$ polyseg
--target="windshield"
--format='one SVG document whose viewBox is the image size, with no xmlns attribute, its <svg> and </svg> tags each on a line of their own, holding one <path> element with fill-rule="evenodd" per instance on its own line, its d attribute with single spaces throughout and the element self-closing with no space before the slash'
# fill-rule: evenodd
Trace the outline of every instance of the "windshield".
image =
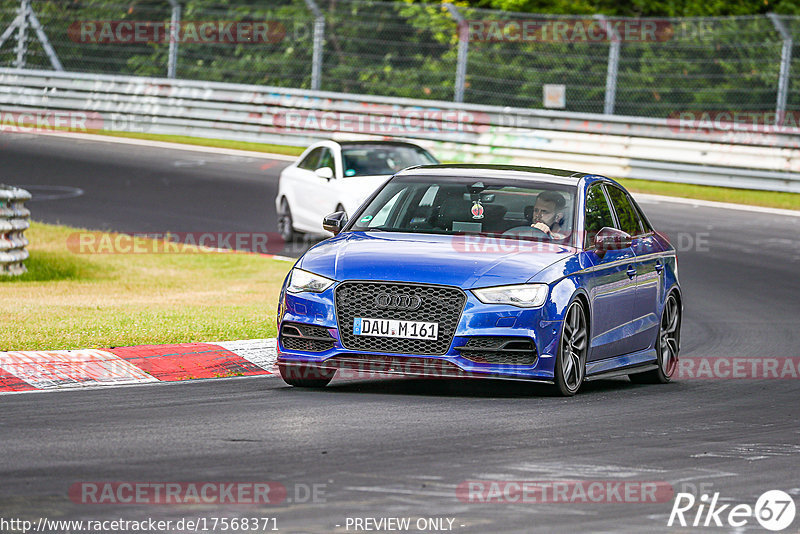
<svg viewBox="0 0 800 534">
<path fill-rule="evenodd" d="M 501 235 L 512 238 L 570 243 L 572 235 L 576 187 L 524 180 L 488 178 L 420 177 L 406 176 L 392 179 L 364 209 L 349 229 L 353 231 L 386 231 L 443 234 L 458 234 Z"/>
<path fill-rule="evenodd" d="M 345 177 L 372 175 L 391 175 L 410 166 L 434 164 L 438 162 L 428 152 L 421 148 L 407 145 L 395 145 L 365 144 L 363 145 L 347 145 L 342 147 L 342 158 Z"/>
</svg>

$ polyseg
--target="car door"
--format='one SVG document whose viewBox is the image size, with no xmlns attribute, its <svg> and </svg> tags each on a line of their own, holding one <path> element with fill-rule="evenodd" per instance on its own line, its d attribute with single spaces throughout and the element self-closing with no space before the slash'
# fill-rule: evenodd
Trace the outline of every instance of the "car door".
<svg viewBox="0 0 800 534">
<path fill-rule="evenodd" d="M 322 234 L 322 218 L 334 211 L 336 204 L 336 172 L 337 168 L 331 148 L 326 146 L 316 148 L 298 165 L 295 180 L 293 213 L 295 217 L 295 224 L 300 230 Z M 326 167 L 330 168 L 333 173 L 333 178 L 326 178 L 318 175 L 316 171 Z"/>
<path fill-rule="evenodd" d="M 336 206 L 341 203 L 341 177 L 340 166 L 337 162 L 332 149 L 325 148 L 318 163 L 317 170 L 324 168 L 331 169 L 332 178 L 328 178 L 318 177 L 319 181 L 315 194 L 315 204 L 317 208 L 317 224 L 321 227 L 322 218 L 336 210 Z"/>
<path fill-rule="evenodd" d="M 602 183 L 594 183 L 588 188 L 584 205 L 585 248 L 594 264 L 587 273 L 586 286 L 591 302 L 592 311 L 591 324 L 591 340 L 589 360 L 601 360 L 631 351 L 629 332 L 635 299 L 635 274 L 631 277 L 631 273 L 635 268 L 635 256 L 632 247 L 616 250 L 610 250 L 601 256 L 596 251 L 593 244 L 595 235 L 604 227 L 617 228 L 617 223 Z"/>
<path fill-rule="evenodd" d="M 294 220 L 294 224 L 296 228 L 304 231 L 309 231 L 310 219 L 309 211 L 310 207 L 307 201 L 309 193 L 313 189 L 318 180 L 313 171 L 316 169 L 324 147 L 317 147 L 308 153 L 296 166 L 290 175 L 285 186 L 289 190 L 290 206 Z"/>
<path fill-rule="evenodd" d="M 619 223 L 619 228 L 632 236 L 632 248 L 636 257 L 635 270 L 636 292 L 630 334 L 632 351 L 643 350 L 649 347 L 655 339 L 658 326 L 657 307 L 658 298 L 662 288 L 663 260 L 660 255 L 662 251 L 648 223 L 641 217 L 633 201 L 624 190 L 609 184 L 607 190 Z"/>
</svg>

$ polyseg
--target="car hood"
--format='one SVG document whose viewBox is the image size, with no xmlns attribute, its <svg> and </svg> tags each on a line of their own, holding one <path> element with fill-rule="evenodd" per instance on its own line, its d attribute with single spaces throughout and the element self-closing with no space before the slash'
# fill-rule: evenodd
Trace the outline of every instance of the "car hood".
<svg viewBox="0 0 800 534">
<path fill-rule="evenodd" d="M 456 236 L 379 232 L 346 232 L 312 247 L 299 261 L 298 267 L 338 281 L 351 280 L 381 280 L 455 285 L 465 288 L 524 283 L 546 267 L 575 253 L 573 248 L 545 243 L 476 236 Z"/>
</svg>

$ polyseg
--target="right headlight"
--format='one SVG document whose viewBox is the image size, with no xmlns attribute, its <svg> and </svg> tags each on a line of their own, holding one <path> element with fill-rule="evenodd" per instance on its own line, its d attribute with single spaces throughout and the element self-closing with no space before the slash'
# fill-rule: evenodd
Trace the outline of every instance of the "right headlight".
<svg viewBox="0 0 800 534">
<path fill-rule="evenodd" d="M 291 293 L 309 292 L 320 293 L 329 288 L 335 281 L 317 274 L 297 268 L 292 269 L 289 281 L 287 285 L 287 291 Z"/>
<path fill-rule="evenodd" d="M 527 308 L 537 307 L 543 305 L 548 295 L 549 287 L 547 284 L 522 284 L 518 285 L 499 286 L 479 289 L 472 289 L 473 294 L 482 302 L 488 304 L 505 304 Z"/>
</svg>

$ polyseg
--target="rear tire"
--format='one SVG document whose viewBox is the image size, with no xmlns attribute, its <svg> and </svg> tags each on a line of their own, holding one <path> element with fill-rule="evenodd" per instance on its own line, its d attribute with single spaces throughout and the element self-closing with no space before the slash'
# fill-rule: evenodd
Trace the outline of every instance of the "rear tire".
<svg viewBox="0 0 800 534">
<path fill-rule="evenodd" d="M 310 366 L 291 366 L 279 365 L 279 369 L 282 379 L 289 385 L 294 387 L 309 388 L 323 388 L 328 385 L 335 375 L 336 371 Z"/>
<path fill-rule="evenodd" d="M 285 197 L 281 200 L 280 209 L 278 213 L 278 231 L 285 243 L 292 243 L 294 240 L 297 234 L 294 230 L 293 225 L 293 220 L 290 208 L 288 202 Z"/>
<path fill-rule="evenodd" d="M 584 381 L 588 348 L 588 324 L 583 306 L 580 300 L 574 300 L 568 307 L 563 320 L 558 354 L 556 360 L 554 372 L 555 385 L 559 393 L 563 396 L 573 396 L 578 392 Z"/>
<path fill-rule="evenodd" d="M 657 361 L 658 369 L 629 375 L 631 382 L 639 384 L 662 384 L 670 382 L 677 368 L 680 339 L 681 311 L 675 293 L 670 293 L 666 299 L 655 345 L 658 357 Z"/>
</svg>

